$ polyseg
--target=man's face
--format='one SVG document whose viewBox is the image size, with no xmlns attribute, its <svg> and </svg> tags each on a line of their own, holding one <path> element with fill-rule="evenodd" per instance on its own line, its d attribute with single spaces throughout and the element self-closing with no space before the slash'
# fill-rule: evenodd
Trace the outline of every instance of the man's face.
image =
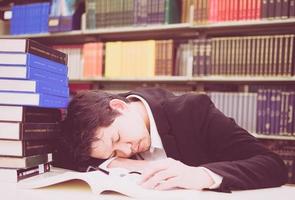
<svg viewBox="0 0 295 200">
<path fill-rule="evenodd" d="M 138 153 L 143 152 L 148 150 L 150 146 L 150 137 L 148 129 L 146 124 L 142 116 L 135 110 L 129 108 L 127 104 L 123 102 L 123 107 L 113 107 L 113 109 L 117 109 L 121 114 L 117 116 L 111 125 L 107 127 L 102 127 L 97 129 L 95 135 L 97 140 L 91 143 L 91 157 L 103 159 L 106 159 L 114 156 L 127 158 Z"/>
</svg>

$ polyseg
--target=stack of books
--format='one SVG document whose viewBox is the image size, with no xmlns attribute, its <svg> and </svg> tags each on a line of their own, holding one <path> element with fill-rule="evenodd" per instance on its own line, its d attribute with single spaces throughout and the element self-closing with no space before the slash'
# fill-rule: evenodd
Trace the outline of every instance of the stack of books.
<svg viewBox="0 0 295 200">
<path fill-rule="evenodd" d="M 49 171 L 54 149 L 54 142 L 60 131 L 61 109 L 67 106 L 69 95 L 67 72 L 67 56 L 63 53 L 40 44 L 34 41 L 26 39 L 0 39 L 0 181 L 11 181 L 16 182 L 28 177 Z"/>
</svg>

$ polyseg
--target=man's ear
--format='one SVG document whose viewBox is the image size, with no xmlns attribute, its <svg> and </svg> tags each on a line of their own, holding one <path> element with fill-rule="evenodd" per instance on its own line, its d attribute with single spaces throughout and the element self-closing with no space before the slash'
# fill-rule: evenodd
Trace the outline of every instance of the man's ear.
<svg viewBox="0 0 295 200">
<path fill-rule="evenodd" d="M 124 111 L 123 110 L 127 108 L 127 103 L 119 99 L 112 99 L 109 103 L 109 104 L 111 108 L 120 112 Z"/>
</svg>

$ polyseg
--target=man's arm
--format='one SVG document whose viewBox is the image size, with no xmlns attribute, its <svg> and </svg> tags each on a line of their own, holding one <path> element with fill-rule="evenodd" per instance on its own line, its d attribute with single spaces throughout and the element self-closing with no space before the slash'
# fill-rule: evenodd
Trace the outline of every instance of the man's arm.
<svg viewBox="0 0 295 200">
<path fill-rule="evenodd" d="M 240 127 L 231 119 L 226 117 L 218 110 L 212 104 L 209 109 L 207 122 L 205 129 L 209 142 L 208 146 L 210 156 L 214 158 L 215 162 L 202 165 L 202 166 L 207 168 L 223 177 L 223 180 L 220 186 L 220 190 L 243 189 L 249 189 L 280 186 L 285 183 L 287 179 L 287 173 L 286 168 L 283 162 L 279 157 L 279 156 L 268 150 L 251 135 L 245 130 Z"/>
</svg>

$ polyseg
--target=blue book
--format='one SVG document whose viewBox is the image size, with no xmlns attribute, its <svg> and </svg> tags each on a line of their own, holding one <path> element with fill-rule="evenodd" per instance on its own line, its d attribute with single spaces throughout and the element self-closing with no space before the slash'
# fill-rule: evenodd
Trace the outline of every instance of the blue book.
<svg viewBox="0 0 295 200">
<path fill-rule="evenodd" d="M 40 93 L 31 93 L 11 92 L 0 92 L 0 104 L 7 105 L 18 105 L 31 106 L 35 106 L 53 108 L 66 108 L 68 103 L 68 98 L 50 95 L 48 95 Z"/>
<path fill-rule="evenodd" d="M 47 1 L 47 3 L 42 3 L 41 6 L 42 4 L 41 24 L 41 32 L 43 33 L 47 33 L 48 31 L 48 25 L 49 13 L 50 9 L 50 5 Z"/>
<path fill-rule="evenodd" d="M 67 76 L 68 70 L 67 66 L 63 64 L 55 62 L 51 60 L 38 56 L 28 53 L 1 53 L 0 51 L 0 66 L 3 65 L 11 65 L 28 66 L 41 69 L 45 71 L 47 71 L 55 73 L 62 75 Z"/>
<path fill-rule="evenodd" d="M 283 135 L 284 131 L 285 112 L 285 108 L 286 96 L 287 96 L 285 91 L 282 91 L 281 94 L 281 98 L 280 113 L 279 128 L 279 135 Z"/>
<path fill-rule="evenodd" d="M 270 117 L 269 122 L 269 134 L 274 135 L 275 135 L 275 125 L 276 121 L 275 121 L 276 105 L 276 101 L 277 93 L 278 91 L 274 89 L 273 89 L 269 91 L 271 92 L 270 100 L 270 114 L 269 119 Z"/>
<path fill-rule="evenodd" d="M 257 98 L 257 104 L 256 121 L 256 127 L 257 125 L 256 132 L 257 134 L 261 134 L 262 132 L 262 122 L 263 124 L 262 120 L 263 104 L 263 98 L 264 100 L 263 91 L 262 89 L 258 89 Z"/>
<path fill-rule="evenodd" d="M 293 135 L 293 126 L 294 120 L 293 116 L 294 108 L 294 92 L 289 92 L 288 107 L 288 118 L 286 126 L 287 124 L 287 134 L 289 135 Z"/>
<path fill-rule="evenodd" d="M 266 96 L 265 113 L 264 117 L 265 117 L 264 121 L 264 125 L 263 134 L 269 135 L 270 134 L 271 118 L 271 107 L 272 103 L 271 100 L 272 94 L 272 90 L 270 89 L 266 89 Z"/>
<path fill-rule="evenodd" d="M 282 96 L 282 92 L 281 90 L 277 90 L 275 109 L 275 120 L 274 118 L 275 123 L 274 126 L 275 124 L 274 131 L 277 136 L 278 135 L 280 134 L 280 122 L 281 112 Z"/>
<path fill-rule="evenodd" d="M 25 66 L 1 66 L 0 64 L 0 78 L 15 79 L 23 79 L 36 80 L 47 81 L 52 83 L 56 85 L 67 87 L 68 85 L 68 78 L 65 76 L 57 74 L 43 70 L 36 68 Z"/>
<path fill-rule="evenodd" d="M 12 79 L 0 79 L 0 91 L 15 92 L 21 92 L 36 93 L 40 93 L 52 95 L 65 97 L 69 97 L 69 88 L 64 86 L 61 86 L 57 84 L 47 81 L 26 80 Z"/>
</svg>

